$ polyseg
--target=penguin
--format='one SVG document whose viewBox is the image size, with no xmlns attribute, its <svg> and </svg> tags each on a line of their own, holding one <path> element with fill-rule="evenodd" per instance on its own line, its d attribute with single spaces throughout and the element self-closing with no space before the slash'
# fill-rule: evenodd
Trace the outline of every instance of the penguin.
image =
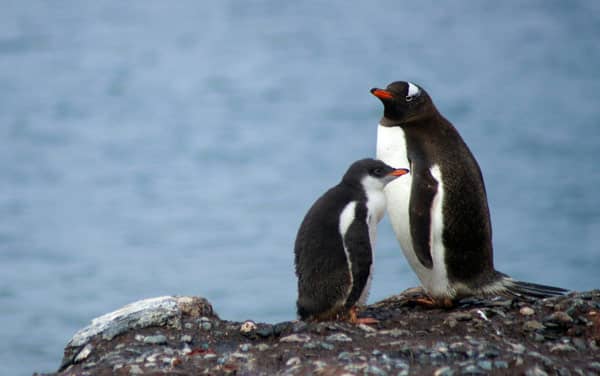
<svg viewBox="0 0 600 376">
<path fill-rule="evenodd" d="M 297 313 L 300 319 L 306 321 L 347 320 L 354 323 L 363 322 L 356 318 L 356 304 L 364 305 L 368 296 L 372 274 L 373 256 L 376 234 L 376 226 L 385 213 L 385 196 L 383 192 L 384 186 L 393 180 L 408 173 L 408 169 L 395 169 L 380 161 L 372 159 L 363 159 L 353 163 L 338 184 L 326 192 L 314 203 L 305 216 L 299 228 L 295 242 L 295 270 L 298 281 Z M 363 323 L 369 323 L 368 319 Z"/>
<path fill-rule="evenodd" d="M 437 109 L 428 93 L 415 83 L 398 81 L 391 83 L 386 89 L 372 88 L 371 93 L 383 102 L 383 116 L 378 124 L 376 154 L 378 158 L 388 164 L 409 167 L 410 173 L 404 178 L 393 182 L 386 187 L 387 209 L 391 224 L 405 256 L 421 282 L 428 296 L 420 301 L 436 306 L 450 306 L 454 300 L 470 296 L 493 295 L 509 295 L 541 298 L 563 294 L 568 291 L 560 288 L 515 280 L 494 269 L 491 221 L 482 173 L 474 156 L 455 128 Z"/>
</svg>

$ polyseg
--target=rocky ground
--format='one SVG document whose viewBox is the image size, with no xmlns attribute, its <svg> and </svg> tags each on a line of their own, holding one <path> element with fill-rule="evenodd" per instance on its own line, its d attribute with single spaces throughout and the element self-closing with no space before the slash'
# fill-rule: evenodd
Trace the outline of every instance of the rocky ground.
<svg viewBox="0 0 600 376">
<path fill-rule="evenodd" d="M 68 344 L 60 370 L 47 375 L 127 375 L 146 374 L 197 375 L 201 374 L 282 375 L 475 375 L 482 374 L 505 375 L 600 375 L 600 289 L 550 299 L 530 301 L 507 298 L 479 299 L 464 299 L 453 309 L 429 309 L 414 305 L 410 298 L 414 292 L 406 292 L 367 307 L 361 316 L 376 317 L 380 322 L 376 325 L 356 325 L 340 322 L 313 323 L 289 322 L 270 324 L 221 320 L 213 311 L 211 305 L 203 298 L 165 297 L 138 302 L 94 320 L 91 325 L 78 332 Z"/>
</svg>

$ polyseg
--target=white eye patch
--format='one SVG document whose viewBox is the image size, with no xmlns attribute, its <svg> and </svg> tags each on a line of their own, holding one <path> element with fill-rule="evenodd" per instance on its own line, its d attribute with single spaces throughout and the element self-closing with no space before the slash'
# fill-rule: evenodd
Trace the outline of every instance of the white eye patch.
<svg viewBox="0 0 600 376">
<path fill-rule="evenodd" d="M 419 94 L 420 90 L 416 85 L 410 82 L 408 82 L 408 90 L 407 97 L 411 97 Z"/>
</svg>

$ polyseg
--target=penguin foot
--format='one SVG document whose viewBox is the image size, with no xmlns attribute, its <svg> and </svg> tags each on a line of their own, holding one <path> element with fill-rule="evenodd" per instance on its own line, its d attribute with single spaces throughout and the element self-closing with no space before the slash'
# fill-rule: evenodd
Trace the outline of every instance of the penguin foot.
<svg viewBox="0 0 600 376">
<path fill-rule="evenodd" d="M 409 305 L 419 305 L 424 307 L 433 309 L 434 308 L 451 308 L 455 305 L 453 300 L 449 298 L 434 298 L 427 294 L 425 290 L 421 287 L 407 289 L 402 295 L 404 295 L 404 304 Z"/>
<path fill-rule="evenodd" d="M 379 320 L 370 317 L 358 318 L 357 314 L 358 308 L 356 307 L 352 307 L 349 311 L 349 316 L 348 320 L 350 323 L 358 325 L 359 324 L 371 325 L 378 324 Z"/>
</svg>

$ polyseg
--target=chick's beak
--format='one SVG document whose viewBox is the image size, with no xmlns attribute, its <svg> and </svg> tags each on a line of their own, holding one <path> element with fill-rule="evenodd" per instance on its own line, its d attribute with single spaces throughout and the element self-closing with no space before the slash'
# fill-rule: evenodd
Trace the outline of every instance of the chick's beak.
<svg viewBox="0 0 600 376">
<path fill-rule="evenodd" d="M 372 93 L 372 94 L 380 99 L 384 100 L 385 99 L 391 99 L 394 97 L 392 93 L 386 90 L 375 88 L 374 88 L 369 91 Z"/>
<path fill-rule="evenodd" d="M 389 173 L 389 175 L 398 177 L 409 173 L 409 170 L 407 169 L 396 169 Z"/>
</svg>

